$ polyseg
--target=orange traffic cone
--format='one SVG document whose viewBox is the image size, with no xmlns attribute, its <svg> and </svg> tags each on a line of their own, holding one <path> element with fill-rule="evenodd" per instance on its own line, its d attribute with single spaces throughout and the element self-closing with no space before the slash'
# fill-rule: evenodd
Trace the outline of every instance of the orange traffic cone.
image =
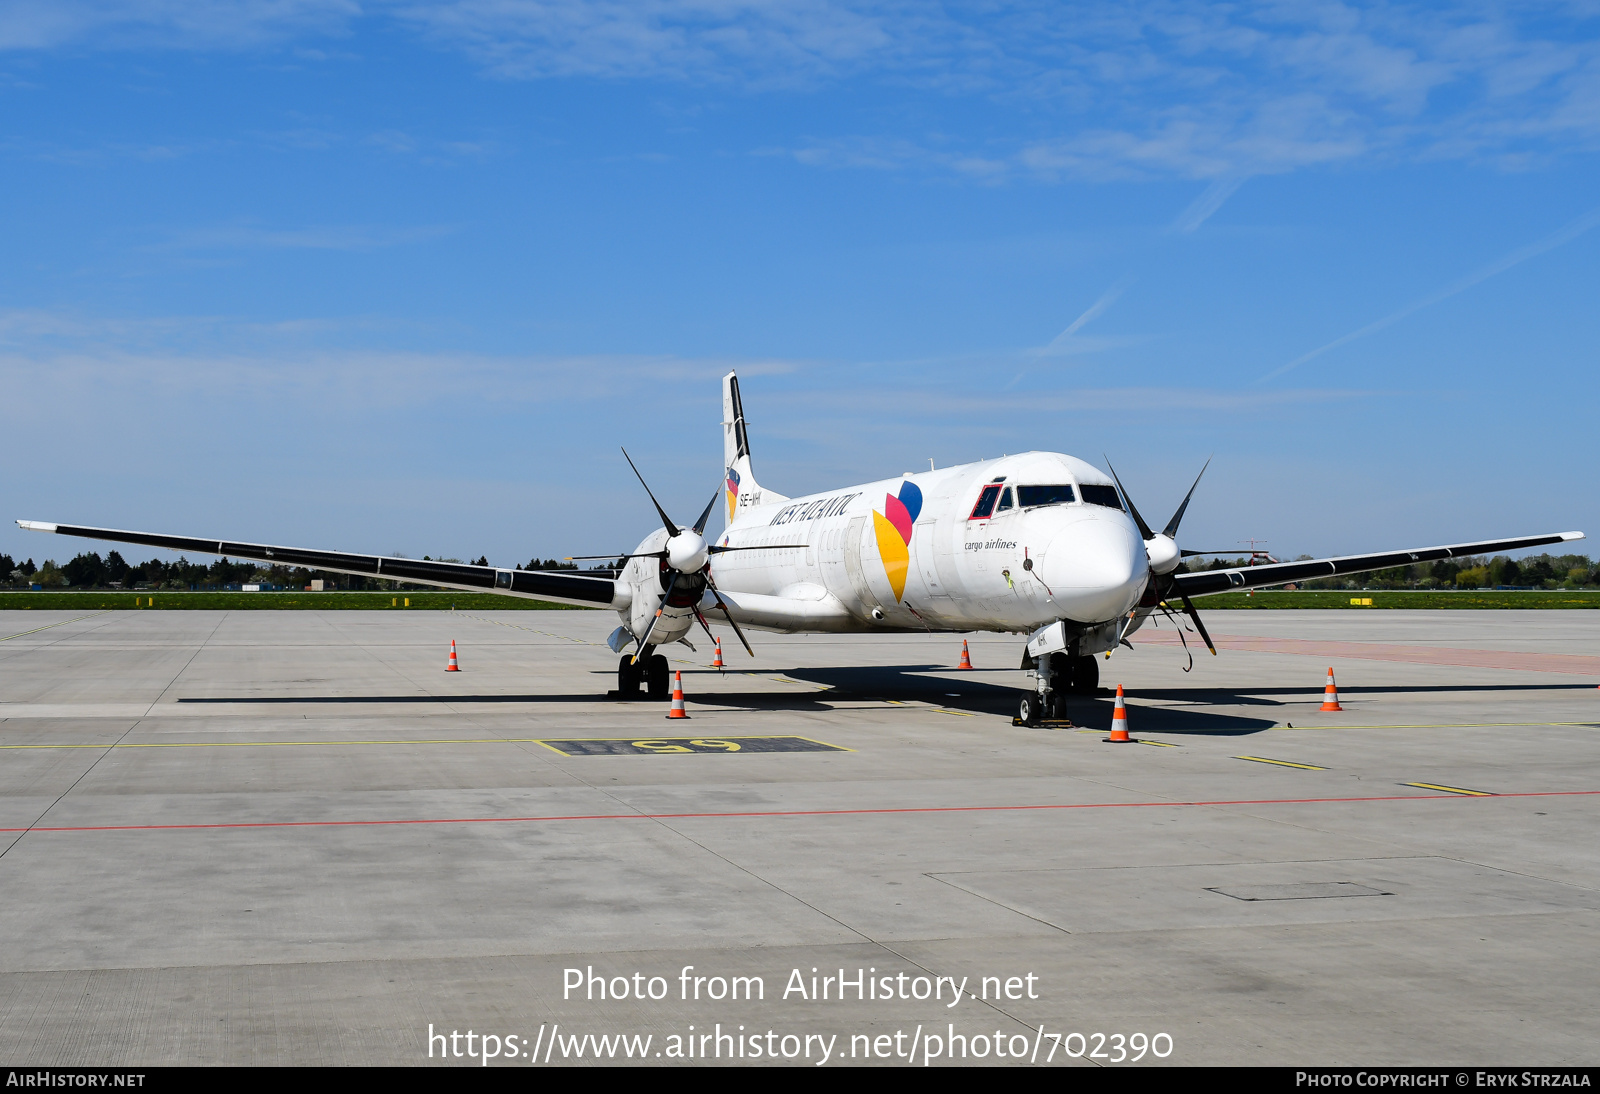
<svg viewBox="0 0 1600 1094">
<path fill-rule="evenodd" d="M 973 669 L 969 654 L 967 641 L 963 639 L 963 646 L 959 665 L 957 667 L 958 669 L 969 670 Z"/>
<path fill-rule="evenodd" d="M 1333 669 L 1329 667 L 1326 681 L 1324 702 L 1318 710 L 1323 711 L 1342 711 L 1343 709 L 1340 704 L 1334 677 Z"/>
<path fill-rule="evenodd" d="M 715 638 L 715 653 L 714 660 L 711 667 L 715 667 L 720 669 L 724 667 L 721 650 L 720 642 L 720 638 Z"/>
<path fill-rule="evenodd" d="M 446 669 L 447 672 L 456 672 L 461 671 L 459 667 L 455 641 L 451 639 L 451 647 Z"/>
<path fill-rule="evenodd" d="M 1117 688 L 1110 736 L 1104 740 L 1110 743 L 1135 743 L 1129 735 L 1123 688 L 1119 683 Z"/>
<path fill-rule="evenodd" d="M 682 688 L 681 671 L 676 671 L 675 676 L 674 687 L 668 719 L 681 719 L 688 718 L 684 705 L 684 697 Z"/>
</svg>

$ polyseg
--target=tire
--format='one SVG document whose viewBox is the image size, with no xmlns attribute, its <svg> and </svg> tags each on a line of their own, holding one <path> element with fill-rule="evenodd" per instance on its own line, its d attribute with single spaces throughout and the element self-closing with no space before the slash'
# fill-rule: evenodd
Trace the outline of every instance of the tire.
<svg viewBox="0 0 1600 1094">
<path fill-rule="evenodd" d="M 1094 695 L 1098 693 L 1099 679 L 1099 664 L 1094 656 L 1085 656 L 1072 659 L 1070 691 L 1074 694 L 1083 695 Z"/>
<path fill-rule="evenodd" d="M 619 698 L 626 699 L 637 698 L 639 691 L 643 666 L 633 663 L 631 655 L 624 655 L 619 661 L 617 690 Z"/>
<path fill-rule="evenodd" d="M 669 662 L 664 655 L 657 654 L 649 657 L 646 678 L 649 698 L 653 700 L 665 700 L 671 697 Z"/>
<path fill-rule="evenodd" d="M 1041 718 L 1040 705 L 1040 697 L 1034 693 L 1025 693 L 1019 701 L 1019 720 L 1025 727 L 1037 727 L 1040 723 Z"/>
</svg>

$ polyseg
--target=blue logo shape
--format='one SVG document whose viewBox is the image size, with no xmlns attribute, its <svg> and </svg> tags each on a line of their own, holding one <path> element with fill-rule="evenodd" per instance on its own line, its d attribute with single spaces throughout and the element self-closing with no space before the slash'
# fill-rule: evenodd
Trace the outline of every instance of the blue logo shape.
<svg viewBox="0 0 1600 1094">
<path fill-rule="evenodd" d="M 918 518 L 923 501 L 922 492 L 911 480 L 904 480 L 897 496 L 900 501 L 906 508 L 912 522 Z"/>
</svg>

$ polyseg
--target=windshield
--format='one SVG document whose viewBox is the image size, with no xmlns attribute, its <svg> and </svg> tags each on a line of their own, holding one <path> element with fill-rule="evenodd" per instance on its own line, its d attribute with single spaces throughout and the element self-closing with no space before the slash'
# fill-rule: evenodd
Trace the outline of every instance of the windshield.
<svg viewBox="0 0 1600 1094">
<path fill-rule="evenodd" d="M 1016 487 L 1018 503 L 1023 509 L 1047 505 L 1073 503 L 1076 499 L 1074 489 L 1070 484 L 1053 485 L 1021 486 Z"/>
<path fill-rule="evenodd" d="M 1117 489 L 1113 486 L 1107 485 L 1100 485 L 1082 484 L 1080 488 L 1084 501 L 1091 504 L 1099 505 L 1119 510 L 1123 508 Z"/>
<path fill-rule="evenodd" d="M 984 488 L 971 514 L 969 519 L 987 519 L 992 515 L 997 500 L 1001 491 L 1001 487 L 997 485 L 991 485 Z"/>
</svg>

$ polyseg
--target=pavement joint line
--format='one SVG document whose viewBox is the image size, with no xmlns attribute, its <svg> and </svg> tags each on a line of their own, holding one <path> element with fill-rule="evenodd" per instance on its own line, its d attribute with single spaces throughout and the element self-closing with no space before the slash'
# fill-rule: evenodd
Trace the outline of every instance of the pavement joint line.
<svg viewBox="0 0 1600 1094">
<path fill-rule="evenodd" d="M 491 623 L 505 627 L 576 643 L 593 646 L 599 646 L 604 644 L 586 640 L 544 631 L 538 629 L 477 616 L 467 613 L 454 613 L 461 617 L 478 621 Z"/>
<path fill-rule="evenodd" d="M 1 859 L 19 844 L 28 833 L 38 827 L 40 822 L 85 780 L 90 776 L 115 745 L 121 742 L 138 727 L 148 714 L 147 709 L 146 714 L 132 721 L 109 747 L 104 747 L 100 754 L 92 759 L 87 767 L 28 825 L 18 829 L 10 829 L 18 834 L 0 853 Z M 210 632 L 199 643 L 189 657 L 171 678 L 152 704 L 152 709 L 195 661 L 231 614 L 225 611 L 221 614 Z M 107 612 L 97 613 L 102 615 L 111 613 Z"/>
<path fill-rule="evenodd" d="M 1233 758 L 1236 759 L 1293 768 L 1318 771 L 1329 770 L 1325 767 L 1281 760 L 1247 755 L 1240 755 Z"/>
<path fill-rule="evenodd" d="M 25 744 L 0 745 L 0 749 L 17 750 L 122 748 L 168 748 L 301 747 L 485 744 L 545 743 L 554 740 L 626 740 L 657 739 L 660 735 L 636 735 L 620 737 L 595 737 L 499 738 L 390 740 L 172 742 L 121 742 L 108 745 L 103 743 Z M 733 734 L 714 734 L 717 739 L 763 739 L 773 736 L 797 736 L 793 734 Z"/>
<path fill-rule="evenodd" d="M 1465 798 L 1537 798 L 1557 796 L 1598 796 L 1600 790 L 1489 793 L 1461 790 L 1438 794 L 1311 798 L 1220 800 L 1185 800 L 1018 805 L 922 806 L 869 809 L 757 811 L 556 815 L 501 817 L 422 818 L 345 820 L 226 822 L 178 824 L 47 826 L 0 828 L 0 833 L 53 833 L 382 826 L 633 820 L 738 819 L 990 812 L 1088 810 L 1128 808 L 1176 808 L 1429 801 L 1460 801 Z"/>
<path fill-rule="evenodd" d="M 111 613 L 112 610 L 108 610 L 65 620 L 55 623 L 10 635 L 0 638 L 0 641 L 8 641 L 17 637 L 21 637 L 86 619 L 94 618 Z"/>
</svg>

